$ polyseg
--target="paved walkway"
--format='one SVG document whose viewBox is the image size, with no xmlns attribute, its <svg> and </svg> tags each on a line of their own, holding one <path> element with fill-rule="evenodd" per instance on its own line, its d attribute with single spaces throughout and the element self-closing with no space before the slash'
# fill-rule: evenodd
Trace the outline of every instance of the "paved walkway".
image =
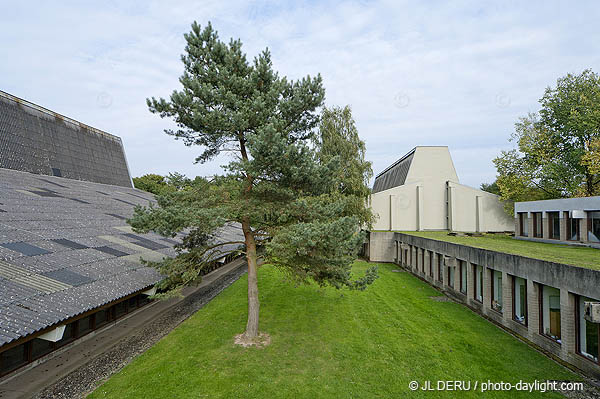
<svg viewBox="0 0 600 399">
<path fill-rule="evenodd" d="M 32 367 L 26 369 L 17 375 L 0 383 L 0 398 L 5 399 L 30 398 L 81 398 L 94 389 L 97 385 L 128 363 L 136 356 L 146 350 L 235 281 L 247 270 L 245 258 L 240 258 L 206 275 L 199 286 L 183 290 L 184 297 L 155 302 L 118 321 L 111 326 L 78 340 L 61 352 L 55 353 L 51 359 Z"/>
</svg>

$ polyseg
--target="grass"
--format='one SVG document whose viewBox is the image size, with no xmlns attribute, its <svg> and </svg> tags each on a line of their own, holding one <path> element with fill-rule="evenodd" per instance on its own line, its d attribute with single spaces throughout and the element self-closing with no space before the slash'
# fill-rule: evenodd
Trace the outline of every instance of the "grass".
<svg viewBox="0 0 600 399">
<path fill-rule="evenodd" d="M 600 250 L 595 248 L 575 246 L 571 245 L 536 242 L 516 239 L 504 234 L 486 234 L 480 237 L 460 236 L 449 236 L 446 231 L 402 231 L 402 233 L 441 241 L 445 241 L 458 244 L 533 258 L 597 270 L 600 270 Z"/>
<path fill-rule="evenodd" d="M 270 266 L 264 266 L 258 271 L 261 302 L 261 330 L 271 334 L 271 345 L 262 349 L 237 347 L 233 343 L 233 336 L 244 329 L 246 316 L 246 278 L 242 278 L 154 346 L 93 392 L 89 398 L 413 398 L 479 397 L 502 398 L 561 398 L 555 393 L 493 392 L 483 395 L 478 392 L 441 392 L 409 391 L 409 381 L 441 380 L 500 381 L 569 380 L 578 379 L 575 375 L 459 304 L 434 301 L 429 297 L 441 294 L 407 272 L 392 272 L 393 265 L 381 264 L 379 279 L 363 293 L 319 288 L 313 285 L 296 287 L 284 281 L 281 272 Z M 358 261 L 354 271 L 363 272 L 370 265 Z"/>
</svg>

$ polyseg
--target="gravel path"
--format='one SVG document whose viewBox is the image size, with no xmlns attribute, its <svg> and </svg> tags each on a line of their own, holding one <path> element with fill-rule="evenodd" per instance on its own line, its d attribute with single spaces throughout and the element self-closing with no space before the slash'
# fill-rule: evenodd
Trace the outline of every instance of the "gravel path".
<svg viewBox="0 0 600 399">
<path fill-rule="evenodd" d="M 246 272 L 245 264 L 221 276 L 211 284 L 202 288 L 185 298 L 166 312 L 112 347 L 107 351 L 45 389 L 34 397 L 38 399 L 55 398 L 82 398 L 94 390 L 97 386 L 126 365 L 135 357 L 147 350 L 181 323 L 197 311 Z"/>
</svg>

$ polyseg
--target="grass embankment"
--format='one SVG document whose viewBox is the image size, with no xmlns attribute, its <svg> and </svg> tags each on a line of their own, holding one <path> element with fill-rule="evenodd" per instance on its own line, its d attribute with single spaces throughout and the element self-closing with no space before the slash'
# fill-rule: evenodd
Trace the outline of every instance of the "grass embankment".
<svg viewBox="0 0 600 399">
<path fill-rule="evenodd" d="M 484 395 L 478 392 L 411 392 L 407 385 L 414 380 L 528 381 L 552 379 L 569 380 L 576 376 L 457 303 L 433 301 L 430 297 L 441 294 L 407 272 L 391 272 L 395 265 L 380 265 L 380 278 L 364 292 L 341 292 L 334 289 L 320 289 L 314 285 L 295 287 L 284 281 L 281 272 L 267 265 L 258 270 L 261 302 L 261 330 L 271 334 L 271 345 L 262 349 L 244 349 L 233 344 L 233 337 L 244 329 L 246 318 L 246 280 L 244 276 L 148 351 L 137 358 L 93 393 L 90 398 L 424 398 L 450 397 L 543 398 L 561 397 L 552 393 L 496 392 Z M 361 274 L 369 264 L 357 261 L 355 271 Z"/>
<path fill-rule="evenodd" d="M 446 231 L 400 231 L 402 233 L 443 241 L 495 251 L 560 263 L 581 267 L 600 270 L 600 249 L 578 246 L 560 244 L 536 242 L 516 239 L 511 236 L 503 234 L 486 234 L 480 237 L 474 236 L 449 236 Z"/>
</svg>

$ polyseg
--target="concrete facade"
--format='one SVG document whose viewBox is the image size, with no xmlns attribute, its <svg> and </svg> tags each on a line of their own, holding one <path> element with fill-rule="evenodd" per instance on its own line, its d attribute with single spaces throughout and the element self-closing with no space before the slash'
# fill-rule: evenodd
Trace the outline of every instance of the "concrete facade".
<svg viewBox="0 0 600 399">
<path fill-rule="evenodd" d="M 481 249 L 394 232 L 370 233 L 371 261 L 396 263 L 404 267 L 420 278 L 492 321 L 508 329 L 553 355 L 595 377 L 600 377 L 600 368 L 597 353 L 595 359 L 584 352 L 588 349 L 581 346 L 580 336 L 582 324 L 587 322 L 577 310 L 577 303 L 584 298 L 600 299 L 600 271 L 566 265 Z M 428 259 L 433 259 L 433 275 L 429 271 L 429 267 L 421 268 L 410 255 L 423 252 L 429 253 Z M 482 301 L 476 297 L 475 276 L 478 266 L 483 273 Z M 460 264 L 466 271 L 466 291 L 461 293 Z M 523 291 L 515 292 L 516 278 L 524 278 Z M 524 301 L 512 301 L 523 293 Z M 501 293 L 501 298 L 494 299 L 495 291 Z M 525 317 L 519 320 L 518 313 L 524 313 Z M 448 279 L 454 275 L 453 287 Z M 598 324 L 591 327 L 598 329 Z"/>
<path fill-rule="evenodd" d="M 580 244 L 600 247 L 600 196 L 592 197 L 572 198 L 521 202 L 515 203 L 515 237 L 521 239 L 555 242 L 559 241 L 569 244 Z"/>
<path fill-rule="evenodd" d="M 405 230 L 410 231 L 433 230 L 445 230 L 471 232 L 513 231 L 514 225 L 512 218 L 505 213 L 502 204 L 496 195 L 460 184 L 447 146 L 427 147 L 418 146 L 376 177 L 369 203 L 373 211 L 378 216 L 374 226 L 374 230 Z"/>
</svg>

